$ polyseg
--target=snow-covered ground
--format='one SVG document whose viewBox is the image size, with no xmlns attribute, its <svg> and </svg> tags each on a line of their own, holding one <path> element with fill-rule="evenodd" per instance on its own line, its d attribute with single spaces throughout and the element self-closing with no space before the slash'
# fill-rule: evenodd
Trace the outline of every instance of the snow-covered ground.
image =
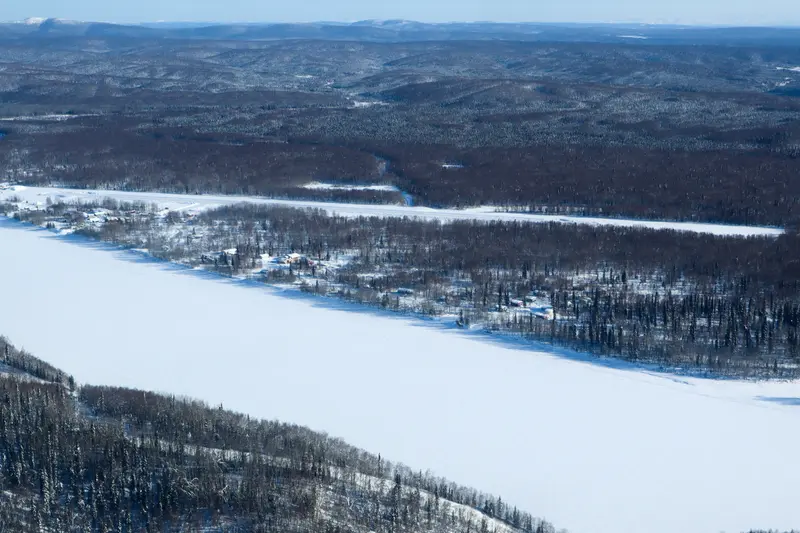
<svg viewBox="0 0 800 533">
<path fill-rule="evenodd" d="M 340 184 L 336 184 L 321 182 L 312 182 L 303 186 L 303 188 L 311 190 L 328 190 L 351 191 L 369 191 L 392 192 L 401 192 L 400 189 L 392 185 L 360 185 Z"/>
<path fill-rule="evenodd" d="M 752 527 L 788 529 L 799 525 L 797 443 L 800 438 L 800 384 L 711 381 L 654 374 L 618 363 L 594 364 L 558 351 L 532 351 L 519 345 L 446 328 L 438 322 L 392 316 L 340 302 L 236 282 L 154 261 L 133 252 L 111 251 L 98 244 L 0 219 L 0 299 L 0 332 L 43 359 L 73 373 L 78 381 L 144 388 L 196 397 L 259 417 L 278 418 L 326 431 L 384 456 L 496 494 L 575 533 L 737 533 Z"/>
<path fill-rule="evenodd" d="M 59 121 L 59 122 L 77 118 L 82 118 L 86 117 L 99 116 L 94 114 L 49 114 L 45 115 L 34 115 L 10 117 L 0 117 L 0 121 Z"/>
<path fill-rule="evenodd" d="M 15 196 L 34 204 L 39 203 L 44 206 L 47 196 L 65 201 L 82 200 L 99 200 L 106 196 L 123 201 L 142 201 L 148 203 L 156 203 L 167 208 L 188 211 L 197 211 L 245 201 L 254 203 L 306 208 L 311 207 L 346 216 L 412 217 L 445 221 L 462 220 L 484 220 L 520 221 L 538 223 L 554 222 L 606 226 L 664 229 L 720 235 L 753 236 L 777 236 L 785 231 L 780 228 L 701 223 L 634 220 L 625 219 L 513 213 L 499 212 L 494 207 L 483 207 L 459 210 L 455 209 L 437 209 L 407 205 L 371 205 L 268 199 L 255 197 L 171 194 L 111 191 L 97 191 L 34 187 L 28 187 L 21 190 L 0 190 L 0 202 Z"/>
<path fill-rule="evenodd" d="M 374 101 L 366 101 L 352 100 L 352 107 L 356 109 L 373 107 L 374 106 L 384 106 L 389 104 L 384 102 Z"/>
</svg>

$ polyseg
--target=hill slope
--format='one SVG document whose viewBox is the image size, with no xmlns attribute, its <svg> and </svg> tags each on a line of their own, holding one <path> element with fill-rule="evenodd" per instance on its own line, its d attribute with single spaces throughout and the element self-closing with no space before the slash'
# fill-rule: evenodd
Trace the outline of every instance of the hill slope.
<svg viewBox="0 0 800 533">
<path fill-rule="evenodd" d="M 90 386 L 77 387 L 68 375 L 18 350 L 0 338 L 0 531 L 187 531 L 251 531 L 312 532 L 493 531 L 498 533 L 555 531 L 550 524 L 504 504 L 501 500 L 391 463 L 325 435 L 294 425 L 260 421 L 194 401 L 127 389 Z"/>
</svg>

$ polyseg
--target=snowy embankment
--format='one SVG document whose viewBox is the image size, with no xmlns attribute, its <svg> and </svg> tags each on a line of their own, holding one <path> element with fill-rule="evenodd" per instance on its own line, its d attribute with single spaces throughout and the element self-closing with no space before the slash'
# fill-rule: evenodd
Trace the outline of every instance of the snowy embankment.
<svg viewBox="0 0 800 533">
<path fill-rule="evenodd" d="M 316 208 L 343 216 L 410 217 L 448 222 L 456 220 L 511 221 L 538 223 L 554 222 L 600 226 L 633 227 L 671 230 L 734 236 L 777 236 L 785 232 L 780 228 L 684 222 L 652 221 L 624 219 L 551 215 L 542 215 L 498 212 L 495 208 L 486 207 L 458 210 L 392 205 L 369 205 L 292 200 L 279 200 L 254 197 L 168 194 L 114 191 L 96 191 L 38 187 L 26 187 L 19 190 L 0 190 L 0 201 L 16 196 L 33 204 L 38 203 L 44 205 L 47 197 L 64 201 L 97 200 L 108 197 L 123 201 L 140 201 L 157 204 L 172 209 L 190 212 L 243 202 L 304 208 Z"/>
<path fill-rule="evenodd" d="M 303 186 L 303 188 L 311 190 L 324 190 L 347 191 L 365 191 L 388 192 L 402 192 L 398 187 L 391 185 L 359 185 L 337 184 L 321 182 L 312 182 Z"/>
<path fill-rule="evenodd" d="M 717 381 L 655 375 L 630 368 L 613 368 L 481 339 L 422 320 L 385 315 L 334 300 L 323 300 L 218 278 L 73 237 L 62 237 L 0 218 L 0 245 L 6 254 L 0 266 L 3 283 L 0 332 L 48 362 L 72 372 L 79 381 L 142 388 L 195 397 L 258 417 L 278 418 L 329 432 L 365 449 L 498 495 L 575 533 L 675 533 L 740 532 L 752 527 L 789 529 L 800 524 L 797 488 L 800 470 L 796 449 L 800 433 L 800 384 Z"/>
<path fill-rule="evenodd" d="M 52 121 L 61 122 L 73 119 L 91 117 L 100 116 L 96 114 L 47 114 L 45 115 L 17 116 L 13 117 L 0 117 L 0 121 L 8 122 L 23 121 Z"/>
</svg>

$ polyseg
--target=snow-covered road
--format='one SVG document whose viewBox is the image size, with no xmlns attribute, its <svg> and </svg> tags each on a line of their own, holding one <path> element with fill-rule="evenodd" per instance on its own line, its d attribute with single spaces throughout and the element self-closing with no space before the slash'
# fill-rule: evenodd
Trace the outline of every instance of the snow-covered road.
<svg viewBox="0 0 800 533">
<path fill-rule="evenodd" d="M 43 204 L 48 196 L 65 200 L 95 199 L 109 197 L 124 201 L 141 201 L 158 204 L 171 209 L 194 210 L 211 208 L 241 202 L 306 208 L 311 207 L 346 216 L 413 217 L 446 221 L 460 220 L 505 221 L 520 221 L 537 223 L 556 222 L 602 226 L 635 227 L 738 236 L 777 236 L 785 231 L 779 228 L 684 222 L 653 221 L 607 218 L 522 214 L 497 212 L 494 208 L 486 207 L 458 210 L 392 205 L 371 205 L 289 200 L 276 200 L 255 197 L 169 194 L 113 191 L 96 191 L 33 187 L 20 187 L 13 190 L 0 191 L 0 201 L 15 195 L 32 203 L 39 202 Z"/>
<path fill-rule="evenodd" d="M 56 235 L 0 218 L 0 332 L 40 357 L 75 374 L 78 381 L 144 388 L 196 397 L 259 417 L 278 418 L 329 432 L 376 453 L 503 496 L 504 500 L 578 533 L 738 533 L 751 528 L 791 528 L 800 526 L 798 443 L 800 439 L 800 383 L 727 382 L 662 376 L 630 368 L 613 368 L 480 339 L 419 319 L 387 316 L 341 302 L 246 285 L 151 261 L 132 252 L 110 251 L 99 244 Z"/>
</svg>

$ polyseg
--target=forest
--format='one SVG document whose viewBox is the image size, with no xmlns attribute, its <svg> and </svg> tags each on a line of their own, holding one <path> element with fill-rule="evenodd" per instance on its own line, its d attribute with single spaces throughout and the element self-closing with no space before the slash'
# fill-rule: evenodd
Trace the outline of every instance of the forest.
<svg viewBox="0 0 800 533">
<path fill-rule="evenodd" d="M 272 421 L 262 421 L 188 399 L 112 387 L 77 385 L 71 377 L 11 345 L 7 339 L 0 337 L 0 531 L 27 532 L 181 532 L 185 531 L 228 532 L 433 532 L 556 533 L 554 526 L 494 497 L 408 468 L 303 427 Z"/>
<path fill-rule="evenodd" d="M 83 236 L 147 251 L 156 257 L 232 276 L 291 286 L 322 296 L 337 297 L 386 309 L 441 317 L 461 327 L 517 336 L 604 357 L 612 357 L 680 372 L 742 377 L 794 378 L 800 375 L 800 263 L 798 234 L 789 232 L 777 237 L 724 237 L 686 232 L 549 223 L 455 221 L 446 223 L 405 218 L 341 217 L 317 210 L 243 204 L 186 214 L 108 200 L 93 205 L 108 209 L 107 221 L 91 225 L 81 221 L 92 204 L 78 206 L 54 201 L 38 210 L 15 210 L 12 204 L 5 208 L 21 220 L 56 229 L 70 226 Z"/>
<path fill-rule="evenodd" d="M 29 184 L 189 193 L 241 194 L 355 202 L 401 203 L 403 194 L 372 191 L 311 190 L 308 183 L 389 185 L 411 196 L 416 205 L 459 207 L 490 205 L 539 212 L 787 226 L 799 223 L 800 113 L 797 33 L 770 30 L 754 41 L 720 45 L 676 30 L 654 42 L 609 42 L 594 29 L 542 28 L 516 38 L 555 32 L 587 32 L 578 42 L 524 42 L 512 40 L 415 40 L 426 33 L 411 31 L 398 42 L 372 42 L 355 28 L 337 29 L 353 35 L 354 42 L 332 38 L 248 41 L 242 32 L 232 42 L 209 38 L 155 40 L 149 35 L 114 37 L 104 25 L 91 37 L 49 33 L 79 26 L 52 24 L 24 38 L 0 37 L 0 100 L 4 104 L 0 125 L 0 181 Z"/>
</svg>

